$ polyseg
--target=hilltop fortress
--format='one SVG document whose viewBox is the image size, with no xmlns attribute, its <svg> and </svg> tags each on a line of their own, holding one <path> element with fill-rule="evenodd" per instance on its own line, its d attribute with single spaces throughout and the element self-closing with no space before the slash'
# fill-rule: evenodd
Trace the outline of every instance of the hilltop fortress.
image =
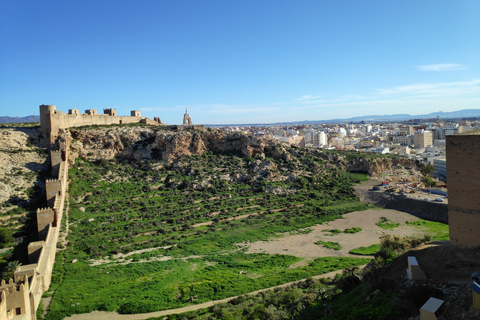
<svg viewBox="0 0 480 320">
<path fill-rule="evenodd" d="M 92 125 L 106 125 L 117 124 L 142 123 L 156 125 L 160 125 L 161 121 L 159 117 L 156 117 L 152 120 L 146 117 L 142 117 L 140 110 L 132 110 L 130 116 L 117 116 L 116 109 L 104 109 L 102 114 L 97 114 L 97 110 L 93 109 L 86 110 L 84 114 L 79 113 L 79 109 L 69 109 L 67 113 L 63 113 L 59 110 L 57 110 L 55 105 L 40 105 L 40 131 L 44 140 L 51 144 L 55 142 L 59 134 L 59 130 L 72 127 Z"/>
<path fill-rule="evenodd" d="M 162 125 L 160 118 L 156 117 L 152 120 L 141 116 L 140 111 L 134 109 L 129 116 L 117 116 L 116 109 L 104 109 L 103 114 L 99 114 L 93 109 L 88 110 L 82 115 L 78 109 L 70 109 L 67 114 L 57 110 L 55 105 L 40 105 L 40 140 L 50 144 L 52 149 L 58 149 L 50 151 L 52 178 L 45 181 L 47 202 L 48 208 L 38 208 L 36 213 L 38 240 L 28 244 L 28 258 L 29 264 L 18 267 L 14 273 L 14 278 L 6 282 L 2 280 L 0 284 L 0 320 L 36 320 L 36 311 L 40 303 L 43 293 L 47 291 L 50 286 L 53 266 L 57 249 L 57 244 L 64 211 L 66 190 L 68 181 L 68 164 L 69 148 L 68 141 L 59 141 L 60 130 L 78 126 L 141 123 L 155 125 Z M 179 130 L 186 128 L 198 128 L 203 126 L 193 125 L 190 115 L 186 111 L 182 126 L 172 126 Z"/>
</svg>

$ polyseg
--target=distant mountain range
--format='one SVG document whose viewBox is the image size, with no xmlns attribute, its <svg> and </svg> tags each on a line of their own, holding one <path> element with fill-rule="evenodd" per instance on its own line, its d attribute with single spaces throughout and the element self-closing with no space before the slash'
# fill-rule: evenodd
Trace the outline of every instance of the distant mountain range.
<svg viewBox="0 0 480 320">
<path fill-rule="evenodd" d="M 331 121 L 336 121 L 340 120 L 347 121 L 372 121 L 376 120 L 391 121 L 400 120 L 423 119 L 430 119 L 438 117 L 442 119 L 460 118 L 475 117 L 480 117 L 480 109 L 464 109 L 459 111 L 448 112 L 439 111 L 428 114 L 416 115 L 404 114 L 382 115 L 373 115 L 354 117 L 346 119 L 342 119 L 328 120 Z"/>
<path fill-rule="evenodd" d="M 295 125 L 329 123 L 339 123 L 358 122 L 362 121 L 367 122 L 383 121 L 381 122 L 392 121 L 406 121 L 416 119 L 433 119 L 438 116 L 441 119 L 445 119 L 468 118 L 473 117 L 477 118 L 480 117 L 480 109 L 465 109 L 451 112 L 446 112 L 440 111 L 427 114 L 416 115 L 404 114 L 382 115 L 370 115 L 347 118 L 343 118 L 324 120 L 308 120 L 292 122 L 262 123 L 251 124 L 213 125 L 205 125 L 211 127 L 234 126 L 246 126 L 255 125 L 259 126 L 272 125 Z"/>
<path fill-rule="evenodd" d="M 19 123 L 34 122 L 38 122 L 41 120 L 40 119 L 39 115 L 33 116 L 35 115 L 29 115 L 31 116 L 21 117 L 14 117 L 4 116 L 0 116 L 0 123 Z"/>
<path fill-rule="evenodd" d="M 441 119 L 450 119 L 459 118 L 480 117 L 480 109 L 465 109 L 451 112 L 446 112 L 440 111 L 427 114 L 417 115 L 404 114 L 382 115 L 371 115 L 348 118 L 344 118 L 325 120 L 308 120 L 293 122 L 288 122 L 245 124 L 238 124 L 224 125 L 220 124 L 212 125 L 205 125 L 211 127 L 234 126 L 242 126 L 257 125 L 261 126 L 274 124 L 277 125 L 287 124 L 285 125 L 302 124 L 335 123 L 355 122 L 366 121 L 364 122 L 385 121 L 403 121 L 415 119 L 432 119 L 438 116 Z M 0 123 L 12 123 L 39 122 L 40 117 L 37 114 L 24 117 L 16 117 L 0 116 Z"/>
</svg>

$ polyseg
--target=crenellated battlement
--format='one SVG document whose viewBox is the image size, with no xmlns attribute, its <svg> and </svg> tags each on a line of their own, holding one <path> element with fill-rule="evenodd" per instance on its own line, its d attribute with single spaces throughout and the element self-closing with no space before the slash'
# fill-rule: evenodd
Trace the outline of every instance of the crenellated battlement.
<svg viewBox="0 0 480 320">
<path fill-rule="evenodd" d="M 60 164 L 62 160 L 62 152 L 59 150 L 55 151 L 51 151 L 51 159 L 52 175 L 54 176 L 58 176 L 59 171 L 60 167 Z"/>
<path fill-rule="evenodd" d="M 39 241 L 31 242 L 28 246 L 28 256 L 30 264 L 19 266 L 14 273 L 14 279 L 10 278 L 7 283 L 3 279 L 0 283 L 0 320 L 13 320 L 17 319 L 36 320 L 36 311 L 40 302 L 42 294 L 49 288 L 56 251 L 64 205 L 68 174 L 68 145 L 64 142 L 59 142 L 60 150 L 51 151 L 52 174 L 55 178 L 45 180 L 46 190 L 46 195 L 48 207 L 36 209 L 37 225 Z M 42 106 L 50 111 L 56 112 L 54 106 Z"/>
<path fill-rule="evenodd" d="M 55 197 L 60 196 L 62 196 L 62 184 L 61 180 L 57 179 L 48 179 L 45 181 L 46 191 L 47 203 L 49 207 L 54 207 Z"/>
<path fill-rule="evenodd" d="M 88 109 L 83 114 L 79 112 L 79 109 L 70 109 L 68 113 L 61 113 L 60 110 L 57 110 L 55 105 L 40 105 L 40 132 L 41 130 L 43 140 L 51 144 L 55 143 L 58 137 L 60 129 L 65 129 L 73 127 L 92 125 L 106 125 L 117 124 L 140 123 L 144 123 L 156 125 L 160 125 L 159 117 L 156 121 L 141 116 L 141 112 L 138 110 L 132 110 L 130 116 L 117 116 L 117 111 L 113 108 L 107 108 L 103 109 L 103 114 L 98 114 L 95 109 Z"/>
</svg>

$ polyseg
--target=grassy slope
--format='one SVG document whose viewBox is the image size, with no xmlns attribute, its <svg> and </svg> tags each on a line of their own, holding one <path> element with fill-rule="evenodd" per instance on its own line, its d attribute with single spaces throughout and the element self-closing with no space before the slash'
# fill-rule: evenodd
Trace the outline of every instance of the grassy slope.
<svg viewBox="0 0 480 320">
<path fill-rule="evenodd" d="M 179 159 L 180 166 L 155 169 L 156 163 L 137 163 L 100 161 L 96 164 L 80 160 L 70 169 L 70 213 L 71 231 L 69 238 L 71 244 L 59 259 L 56 264 L 52 289 L 56 289 L 47 319 L 59 319 L 69 314 L 87 312 L 93 310 L 117 310 L 134 313 L 173 308 L 196 301 L 200 302 L 248 292 L 354 265 L 365 264 L 365 259 L 328 258 L 318 259 L 306 267 L 291 269 L 288 267 L 300 259 L 291 256 L 245 255 L 238 245 L 249 241 L 264 240 L 283 232 L 293 231 L 337 218 L 340 214 L 368 208 L 354 196 L 351 183 L 365 177 L 319 166 L 309 166 L 313 160 L 323 164 L 323 159 L 316 159 L 306 153 L 297 157 L 298 162 L 291 164 L 281 160 L 267 159 L 275 165 L 270 173 L 274 177 L 283 167 L 289 172 L 295 170 L 303 173 L 295 179 L 267 179 L 255 173 L 254 160 L 208 153 L 203 156 L 192 156 Z M 164 246 L 171 248 L 130 256 L 131 262 L 168 256 L 173 260 L 122 265 L 110 258 L 111 264 L 89 267 L 89 259 L 96 259 L 123 252 Z M 248 178 L 245 182 L 225 182 L 217 178 L 219 174 L 233 174 L 238 171 Z M 272 187 L 286 190 L 284 195 L 268 194 L 264 192 Z M 208 178 L 210 185 L 203 190 L 195 189 L 195 185 Z M 190 173 L 180 172 L 178 168 L 186 168 Z M 251 216 L 229 221 L 224 219 Z M 194 227 L 202 222 L 212 224 Z M 188 260 L 174 259 L 190 256 Z"/>
</svg>

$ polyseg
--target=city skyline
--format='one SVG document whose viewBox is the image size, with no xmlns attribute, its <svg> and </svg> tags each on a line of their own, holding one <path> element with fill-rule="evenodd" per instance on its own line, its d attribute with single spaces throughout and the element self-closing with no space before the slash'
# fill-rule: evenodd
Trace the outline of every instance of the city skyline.
<svg viewBox="0 0 480 320">
<path fill-rule="evenodd" d="M 425 1 L 421 3 L 386 3 L 379 1 L 345 1 L 341 3 L 309 1 L 294 4 L 288 1 L 227 3 L 216 1 L 205 3 L 189 1 L 171 3 L 151 1 L 136 2 L 116 1 L 69 3 L 54 1 L 39 3 L 32 1 L 4 3 L 0 14 L 0 42 L 5 45 L 1 51 L 0 94 L 1 116 L 25 116 L 38 113 L 39 104 L 53 104 L 65 113 L 70 108 L 90 109 L 116 108 L 119 115 L 138 108 L 147 117 L 159 116 L 164 123 L 179 124 L 187 107 L 194 123 L 220 124 L 267 123 L 346 118 L 376 114 L 427 114 L 433 112 L 480 108 L 480 43 L 478 39 L 480 2 L 466 0 L 457 2 L 443 1 Z"/>
</svg>

